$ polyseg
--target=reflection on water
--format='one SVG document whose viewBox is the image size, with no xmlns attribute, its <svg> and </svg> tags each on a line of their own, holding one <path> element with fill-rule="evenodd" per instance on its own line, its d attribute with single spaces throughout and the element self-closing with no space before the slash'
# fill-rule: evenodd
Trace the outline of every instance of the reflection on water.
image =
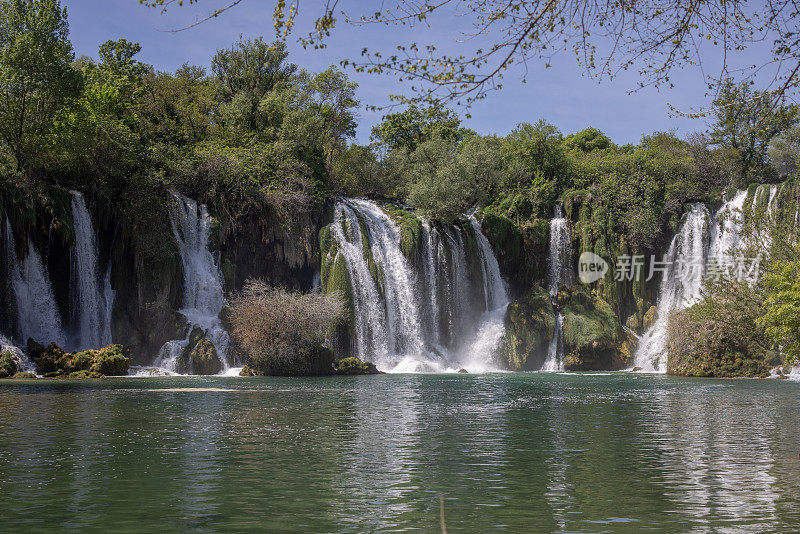
<svg viewBox="0 0 800 534">
<path fill-rule="evenodd" d="M 627 375 L 505 374 L 501 375 L 390 375 L 299 380 L 172 377 L 103 380 L 94 382 L 6 381 L 0 384 L 0 490 L 5 504 L 1 530 L 126 531 L 201 532 L 298 531 L 303 532 L 438 531 L 439 497 L 443 497 L 449 532 L 676 532 L 794 532 L 800 521 L 800 384 L 793 381 L 708 381 Z"/>
</svg>

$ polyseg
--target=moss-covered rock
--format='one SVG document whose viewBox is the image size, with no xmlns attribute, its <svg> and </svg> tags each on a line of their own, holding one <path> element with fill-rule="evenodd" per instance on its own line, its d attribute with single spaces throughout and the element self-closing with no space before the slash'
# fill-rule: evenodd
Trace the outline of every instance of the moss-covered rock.
<svg viewBox="0 0 800 534">
<path fill-rule="evenodd" d="M 222 365 L 220 361 L 216 347 L 209 338 L 204 338 L 199 341 L 188 355 L 189 363 L 193 374 L 204 375 L 214 375 L 222 372 Z"/>
<path fill-rule="evenodd" d="M 130 366 L 130 360 L 129 351 L 121 345 L 117 344 L 113 344 L 102 349 L 91 351 L 87 351 L 92 359 L 90 371 L 107 376 L 122 376 L 127 374 Z"/>
<path fill-rule="evenodd" d="M 419 246 L 422 233 L 422 221 L 412 213 L 401 208 L 391 205 L 385 205 L 381 208 L 398 226 L 400 234 L 400 246 L 403 253 L 406 258 L 413 260 L 417 253 Z"/>
<path fill-rule="evenodd" d="M 366 362 L 354 357 L 349 357 L 338 360 L 335 364 L 335 373 L 341 375 L 361 375 L 380 374 L 376 366 L 371 362 Z"/>
<path fill-rule="evenodd" d="M 555 327 L 555 316 L 549 293 L 540 286 L 534 286 L 522 297 L 513 301 L 508 307 L 506 315 L 506 333 L 503 345 L 504 358 L 508 367 L 513 370 L 538 370 L 544 362 L 548 345 L 553 336 Z"/>
<path fill-rule="evenodd" d="M 110 376 L 118 376 L 127 374 L 130 363 L 129 352 L 121 345 L 110 345 L 101 349 L 86 350 L 73 353 L 65 353 L 56 343 L 52 343 L 43 349 L 31 352 L 36 368 L 37 374 L 47 377 L 69 376 L 73 378 L 90 378 L 103 375 Z"/>
<path fill-rule="evenodd" d="M 32 373 L 28 372 L 23 372 L 19 371 L 11 378 L 16 379 L 35 379 L 36 375 Z"/>
<path fill-rule="evenodd" d="M 241 370 L 239 374 L 239 376 L 247 377 L 251 377 L 258 376 L 254 369 L 248 365 L 245 365 Z"/>
<path fill-rule="evenodd" d="M 563 329 L 565 354 L 565 367 L 570 370 L 603 370 L 624 368 L 627 363 L 621 359 L 620 344 L 623 340 L 622 330 L 619 319 L 610 304 L 595 292 L 582 284 L 568 290 L 562 290 L 558 297 L 559 306 L 564 317 Z"/>
</svg>

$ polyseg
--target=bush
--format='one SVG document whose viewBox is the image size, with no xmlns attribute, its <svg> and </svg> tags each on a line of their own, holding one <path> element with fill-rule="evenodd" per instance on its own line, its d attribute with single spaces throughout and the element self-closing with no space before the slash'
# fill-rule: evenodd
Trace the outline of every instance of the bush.
<svg viewBox="0 0 800 534">
<path fill-rule="evenodd" d="M 331 351 L 322 346 L 330 327 L 344 318 L 344 305 L 342 297 L 337 294 L 302 294 L 271 287 L 259 280 L 249 280 L 242 291 L 232 297 L 230 318 L 232 339 L 248 354 L 248 364 L 256 373 L 264 375 L 306 375 L 329 374 L 333 372 L 333 357 Z"/>
<path fill-rule="evenodd" d="M 0 353 L 0 378 L 4 378 L 13 377 L 18 370 L 17 360 L 13 354 L 9 351 L 4 351 Z"/>
</svg>

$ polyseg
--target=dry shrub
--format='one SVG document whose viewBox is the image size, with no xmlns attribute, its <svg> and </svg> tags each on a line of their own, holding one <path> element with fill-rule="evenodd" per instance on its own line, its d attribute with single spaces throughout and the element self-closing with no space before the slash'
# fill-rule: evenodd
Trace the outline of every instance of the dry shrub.
<svg viewBox="0 0 800 534">
<path fill-rule="evenodd" d="M 292 374 L 275 370 L 297 369 L 297 374 L 302 374 L 302 369 L 314 368 L 315 362 L 305 361 L 317 357 L 330 327 L 344 318 L 344 302 L 340 295 L 304 294 L 271 287 L 261 280 L 248 280 L 243 290 L 232 297 L 230 319 L 231 335 L 235 341 L 250 357 L 251 363 L 265 374 Z"/>
</svg>

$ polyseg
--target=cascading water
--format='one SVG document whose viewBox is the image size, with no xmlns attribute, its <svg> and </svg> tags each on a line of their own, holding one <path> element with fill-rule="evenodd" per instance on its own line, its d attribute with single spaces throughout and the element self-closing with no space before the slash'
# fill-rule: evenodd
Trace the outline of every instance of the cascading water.
<svg viewBox="0 0 800 534">
<path fill-rule="evenodd" d="M 664 270 L 660 288 L 656 319 L 654 323 L 641 338 L 633 359 L 633 368 L 652 373 L 665 373 L 667 365 L 666 348 L 667 329 L 669 316 L 672 311 L 683 309 L 697 303 L 701 298 L 700 292 L 708 254 L 709 244 L 707 229 L 711 218 L 704 204 L 693 204 L 690 211 L 684 215 L 680 230 L 673 239 L 664 260 Z"/>
<path fill-rule="evenodd" d="M 110 264 L 101 279 L 98 256 L 98 243 L 91 217 L 82 194 L 72 190 L 72 211 L 75 236 L 75 245 L 73 251 L 72 272 L 73 284 L 71 295 L 73 303 L 74 325 L 74 334 L 70 343 L 75 350 L 98 348 L 111 344 L 111 311 L 113 306 L 114 294 L 110 284 Z"/>
<path fill-rule="evenodd" d="M 744 231 L 746 215 L 752 216 L 758 213 L 769 218 L 775 210 L 778 185 L 760 185 L 756 189 L 746 214 L 747 191 L 738 191 L 732 198 L 725 201 L 722 206 L 713 216 L 709 216 L 707 209 L 701 204 L 692 205 L 691 211 L 684 216 L 680 232 L 673 239 L 666 258 L 667 264 L 661 283 L 656 321 L 641 337 L 634 358 L 633 368 L 648 372 L 666 372 L 666 341 L 668 320 L 671 312 L 686 308 L 700 301 L 704 275 L 711 262 L 722 262 L 743 247 L 757 244 L 769 248 L 773 238 L 767 233 L 761 237 L 760 243 Z M 743 273 L 747 280 L 750 274 Z M 708 226 L 708 236 L 704 231 Z"/>
<path fill-rule="evenodd" d="M 483 293 L 485 297 L 485 311 L 482 316 L 478 330 L 473 340 L 462 353 L 461 362 L 475 372 L 483 372 L 496 369 L 492 361 L 486 357 L 495 353 L 501 342 L 505 333 L 505 315 L 510 300 L 505 282 L 502 278 L 497 260 L 487 239 L 481 231 L 479 224 L 475 218 L 471 216 L 470 221 L 479 246 L 481 267 L 483 283 Z"/>
<path fill-rule="evenodd" d="M 179 194 L 174 193 L 175 201 L 170 216 L 173 232 L 181 257 L 183 269 L 183 307 L 179 312 L 186 317 L 190 327 L 186 339 L 167 342 L 161 350 L 155 365 L 172 372 L 176 372 L 179 357 L 188 344 L 192 329 L 198 327 L 205 332 L 205 336 L 214 343 L 223 369 L 227 371 L 230 367 L 227 356 L 230 339 L 219 317 L 222 307 L 227 304 L 224 294 L 222 276 L 217 259 L 208 248 L 212 221 L 206 206 Z"/>
<path fill-rule="evenodd" d="M 353 348 L 359 357 L 373 361 L 382 369 L 398 372 L 445 371 L 468 366 L 471 371 L 492 370 L 491 358 L 503 334 L 503 319 L 509 300 L 496 260 L 476 221 L 472 219 L 468 227 L 438 227 L 423 220 L 416 259 L 407 258 L 401 250 L 401 230 L 378 205 L 368 200 L 345 199 L 337 203 L 330 229 L 339 246 L 325 262 L 344 261 L 350 283 L 355 315 Z M 468 267 L 468 241 L 475 249 L 475 266 L 481 279 L 477 280 Z M 481 300 L 476 310 L 474 295 L 480 295 Z"/>
<path fill-rule="evenodd" d="M 62 347 L 66 345 L 66 339 L 49 275 L 32 241 L 28 239 L 27 256 L 23 261 L 19 261 L 16 253 L 13 234 L 10 223 L 6 218 L 5 233 L 7 263 L 11 276 L 11 284 L 16 306 L 16 321 L 19 338 L 24 344 L 30 338 L 41 343 L 55 342 Z"/>
<path fill-rule="evenodd" d="M 556 317 L 554 333 L 553 337 L 549 345 L 546 359 L 541 369 L 543 371 L 558 371 L 564 369 L 563 346 L 563 316 L 558 308 L 557 301 L 558 291 L 560 287 L 572 285 L 574 277 L 572 262 L 572 247 L 570 230 L 568 221 L 565 219 L 562 206 L 557 204 L 554 211 L 554 216 L 550 224 L 549 278 L 548 288 Z"/>
</svg>

